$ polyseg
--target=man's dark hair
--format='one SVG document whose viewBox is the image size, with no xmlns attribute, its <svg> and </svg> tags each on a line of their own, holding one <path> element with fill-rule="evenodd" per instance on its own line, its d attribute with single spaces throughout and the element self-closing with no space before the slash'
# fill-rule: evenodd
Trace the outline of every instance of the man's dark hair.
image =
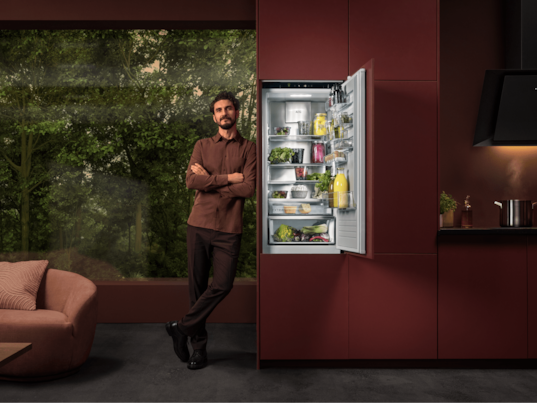
<svg viewBox="0 0 537 403">
<path fill-rule="evenodd" d="M 240 108 L 240 104 L 239 102 L 231 92 L 223 91 L 222 90 L 215 98 L 210 105 L 210 110 L 213 115 L 214 115 L 214 106 L 216 102 L 223 100 L 230 100 L 233 104 L 235 110 L 239 110 Z"/>
</svg>

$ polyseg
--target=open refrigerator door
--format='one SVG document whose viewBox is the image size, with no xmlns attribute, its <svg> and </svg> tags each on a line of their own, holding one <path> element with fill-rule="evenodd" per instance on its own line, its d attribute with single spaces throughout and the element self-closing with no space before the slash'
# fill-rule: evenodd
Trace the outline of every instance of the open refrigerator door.
<svg viewBox="0 0 537 403">
<path fill-rule="evenodd" d="M 357 192 L 360 176 L 361 158 L 354 155 L 356 151 L 363 153 L 364 144 L 353 135 L 362 131 L 351 122 L 354 118 L 362 124 L 364 120 L 356 106 L 363 98 L 359 88 L 357 74 L 345 82 L 263 82 L 262 101 L 263 126 L 262 191 L 264 196 L 262 222 L 267 224 L 263 231 L 263 253 L 274 254 L 339 254 L 343 250 L 361 253 L 356 240 L 365 230 L 365 221 L 359 218 L 366 213 L 360 210 L 362 191 Z M 341 198 L 348 197 L 348 203 L 343 202 L 336 208 L 328 196 L 328 182 L 337 169 L 342 167 L 348 171 L 349 189 Z M 342 93 L 347 92 L 346 96 L 335 102 L 332 92 L 333 87 L 342 87 Z M 339 132 L 331 126 L 339 118 Z M 351 219 L 352 229 L 342 220 Z M 356 203 L 352 194 L 358 194 Z"/>
<path fill-rule="evenodd" d="M 336 234 L 337 242 L 336 247 L 340 250 L 362 254 L 366 254 L 366 124 L 365 69 L 360 69 L 343 84 L 347 94 L 347 101 L 348 114 L 352 116 L 352 121 L 347 130 L 347 142 L 334 140 L 335 144 L 332 148 L 336 150 L 340 149 L 349 150 L 344 169 L 346 170 L 349 187 L 348 199 L 342 202 L 350 208 L 336 208 L 337 228 Z M 351 146 L 350 150 L 344 146 Z"/>
</svg>

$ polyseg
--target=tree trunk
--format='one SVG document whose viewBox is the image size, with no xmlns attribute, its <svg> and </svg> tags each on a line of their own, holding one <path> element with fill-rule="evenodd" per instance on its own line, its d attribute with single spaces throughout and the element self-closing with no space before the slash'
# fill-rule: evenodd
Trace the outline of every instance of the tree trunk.
<svg viewBox="0 0 537 403">
<path fill-rule="evenodd" d="M 142 249 L 142 204 L 140 200 L 137 204 L 136 214 L 135 229 L 135 243 L 134 252 L 138 254 L 141 253 Z"/>
<path fill-rule="evenodd" d="M 26 254 L 29 250 L 29 226 L 30 216 L 29 218 L 30 210 L 30 196 L 28 188 L 23 188 L 22 192 L 21 209 L 21 251 Z"/>
</svg>

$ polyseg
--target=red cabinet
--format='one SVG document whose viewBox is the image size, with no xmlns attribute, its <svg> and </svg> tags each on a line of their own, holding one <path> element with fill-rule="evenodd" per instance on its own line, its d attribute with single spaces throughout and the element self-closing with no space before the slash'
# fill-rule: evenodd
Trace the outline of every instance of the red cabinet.
<svg viewBox="0 0 537 403">
<path fill-rule="evenodd" d="M 259 359 L 348 359 L 348 272 L 347 255 L 268 255 L 262 254 L 260 259 L 259 278 L 259 329 Z"/>
<path fill-rule="evenodd" d="M 528 241 L 527 245 L 528 249 L 528 260 L 527 264 L 528 268 L 528 358 L 537 358 L 537 236 L 528 236 Z"/>
<path fill-rule="evenodd" d="M 437 359 L 437 284 L 436 255 L 375 255 L 375 260 L 369 260 L 349 255 L 349 359 Z"/>
<path fill-rule="evenodd" d="M 375 81 L 375 131 L 374 168 L 373 172 L 375 188 L 374 213 L 374 243 L 375 253 L 437 253 L 436 237 L 438 216 L 437 211 L 438 198 L 437 193 L 437 93 L 436 82 L 399 82 Z M 377 79 L 377 64 L 375 60 L 375 79 Z"/>
<path fill-rule="evenodd" d="M 331 0 L 328 5 L 325 1 L 315 0 L 258 0 L 258 46 L 259 79 L 264 80 L 272 79 L 281 80 L 345 80 L 349 72 L 348 21 L 348 0 Z M 365 59 L 358 66 L 354 71 L 370 59 Z"/>
<path fill-rule="evenodd" d="M 370 59 L 375 59 L 375 74 L 377 80 L 437 80 L 437 0 L 378 0 L 374 1 L 366 0 L 351 0 L 349 14 L 350 46 L 350 72 L 354 71 Z"/>
<path fill-rule="evenodd" d="M 439 243 L 438 302 L 438 359 L 490 359 L 527 358 L 527 302 L 526 237 L 513 235 L 503 236 L 497 235 L 473 236 L 440 235 Z"/>
</svg>

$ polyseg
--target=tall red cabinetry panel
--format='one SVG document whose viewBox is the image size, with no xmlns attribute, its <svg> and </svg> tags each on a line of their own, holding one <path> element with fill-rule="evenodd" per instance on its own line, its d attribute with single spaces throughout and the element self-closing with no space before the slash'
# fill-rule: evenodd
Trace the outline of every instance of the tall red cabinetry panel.
<svg viewBox="0 0 537 403">
<path fill-rule="evenodd" d="M 348 22 L 348 0 L 333 0 L 329 2 L 317 0 L 258 0 L 258 45 L 259 61 L 258 78 L 262 80 L 274 79 L 281 80 L 345 80 L 349 73 Z M 371 58 L 364 60 L 353 72 L 357 70 Z"/>
<path fill-rule="evenodd" d="M 260 308 L 259 324 L 260 330 L 260 359 L 348 359 L 348 269 L 346 255 L 272 255 L 262 254 L 260 260 L 259 276 Z"/>
<path fill-rule="evenodd" d="M 373 172 L 375 185 L 374 234 L 375 253 L 437 253 L 436 237 L 437 229 L 437 95 L 436 82 L 384 81 L 375 81 L 375 137 L 374 168 Z M 377 72 L 377 64 L 375 59 L 375 79 Z M 406 236 L 400 236 L 403 228 Z"/>
<path fill-rule="evenodd" d="M 437 60 L 436 50 L 437 42 L 437 0 L 378 0 L 374 1 L 366 0 L 351 0 L 349 14 L 350 28 L 350 71 L 355 71 L 369 59 L 374 58 L 375 62 L 375 79 L 380 80 L 436 80 L 437 72 L 436 64 Z"/>
<path fill-rule="evenodd" d="M 488 359 L 527 358 L 527 300 L 526 236 L 513 235 L 506 236 L 494 235 L 478 236 L 468 235 L 439 235 L 438 304 L 438 354 L 440 359 Z"/>
<path fill-rule="evenodd" d="M 537 358 L 537 236 L 528 236 L 528 241 L 527 245 L 528 251 L 528 265 L 527 263 L 528 271 L 528 358 Z"/>
<path fill-rule="evenodd" d="M 349 359 L 437 359 L 437 284 L 436 255 L 376 255 L 373 261 L 349 255 Z"/>
</svg>

